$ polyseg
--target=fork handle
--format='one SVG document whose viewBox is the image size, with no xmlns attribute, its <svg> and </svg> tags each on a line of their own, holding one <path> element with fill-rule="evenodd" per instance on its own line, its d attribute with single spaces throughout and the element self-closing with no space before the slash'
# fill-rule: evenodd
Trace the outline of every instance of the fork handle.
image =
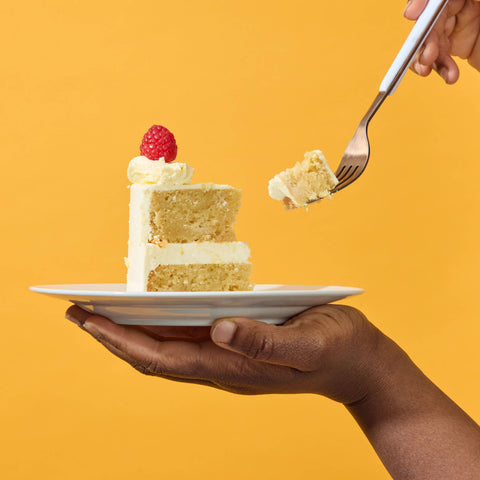
<svg viewBox="0 0 480 480">
<path fill-rule="evenodd" d="M 449 0 L 430 0 L 417 21 L 383 80 L 380 87 L 380 92 L 384 92 L 387 96 L 394 93 L 400 82 L 413 61 L 416 55 L 447 4 Z"/>
</svg>

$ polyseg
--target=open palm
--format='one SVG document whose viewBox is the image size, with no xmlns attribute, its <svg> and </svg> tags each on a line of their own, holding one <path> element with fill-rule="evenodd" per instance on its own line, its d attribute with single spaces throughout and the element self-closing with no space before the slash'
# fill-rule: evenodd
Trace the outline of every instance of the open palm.
<svg viewBox="0 0 480 480">
<path fill-rule="evenodd" d="M 459 57 L 467 60 L 475 69 L 480 70 L 480 0 L 450 0 L 434 28 L 428 37 L 422 49 L 412 65 L 412 69 L 421 76 L 428 76 L 433 69 L 449 84 L 455 83 L 459 77 L 459 71 L 458 66 L 452 57 Z M 411 0 L 405 10 L 404 16 L 410 20 L 417 20 L 427 4 L 429 0 Z"/>
</svg>

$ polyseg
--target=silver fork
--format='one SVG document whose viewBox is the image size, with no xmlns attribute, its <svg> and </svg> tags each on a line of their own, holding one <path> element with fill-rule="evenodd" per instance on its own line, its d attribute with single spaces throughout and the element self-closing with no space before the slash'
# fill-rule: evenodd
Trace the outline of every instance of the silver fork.
<svg viewBox="0 0 480 480">
<path fill-rule="evenodd" d="M 434 25 L 447 4 L 449 0 L 430 0 L 425 9 L 417 21 L 382 82 L 377 96 L 369 109 L 361 121 L 354 135 L 344 153 L 339 166 L 335 174 L 339 182 L 331 193 L 337 192 L 357 180 L 366 168 L 370 154 L 370 148 L 368 136 L 368 126 L 371 119 L 388 96 L 394 93 L 399 84 Z"/>
</svg>

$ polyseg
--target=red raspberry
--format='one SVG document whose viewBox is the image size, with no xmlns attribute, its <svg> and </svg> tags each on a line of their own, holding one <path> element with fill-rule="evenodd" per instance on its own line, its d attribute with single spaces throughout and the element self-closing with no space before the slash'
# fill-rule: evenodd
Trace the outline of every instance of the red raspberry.
<svg viewBox="0 0 480 480">
<path fill-rule="evenodd" d="M 159 158 L 163 157 L 166 163 L 172 162 L 176 158 L 177 152 L 177 147 L 175 139 L 172 133 L 165 127 L 158 125 L 153 125 L 144 136 L 140 148 L 141 154 L 152 160 L 159 160 Z"/>
</svg>

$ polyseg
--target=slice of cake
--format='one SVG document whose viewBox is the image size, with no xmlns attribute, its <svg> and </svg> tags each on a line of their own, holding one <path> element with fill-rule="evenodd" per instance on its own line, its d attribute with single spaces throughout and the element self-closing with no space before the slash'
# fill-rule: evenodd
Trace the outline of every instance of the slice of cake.
<svg viewBox="0 0 480 480">
<path fill-rule="evenodd" d="M 304 160 L 298 163 L 292 168 L 286 170 L 275 176 L 269 183 L 269 194 L 273 199 L 283 201 L 285 208 L 290 209 L 304 207 L 308 206 L 309 202 L 317 200 L 321 198 L 331 198 L 331 192 L 338 183 L 337 179 L 329 167 L 323 154 L 320 150 L 315 150 L 310 152 L 305 153 Z"/>
<path fill-rule="evenodd" d="M 144 155 L 131 160 L 127 174 L 132 183 L 130 207 L 127 291 L 234 291 L 251 289 L 250 281 L 251 265 L 249 261 L 250 252 L 246 243 L 236 241 L 233 228 L 240 206 L 241 191 L 232 186 L 209 183 L 190 184 L 193 169 L 184 163 L 171 163 L 175 156 L 168 157 L 167 147 L 174 140 L 172 134 L 162 127 L 153 126 L 145 136 L 140 150 Z M 153 159 L 147 158 L 144 154 L 158 157 Z M 166 135 L 168 142 L 163 140 Z"/>
</svg>

